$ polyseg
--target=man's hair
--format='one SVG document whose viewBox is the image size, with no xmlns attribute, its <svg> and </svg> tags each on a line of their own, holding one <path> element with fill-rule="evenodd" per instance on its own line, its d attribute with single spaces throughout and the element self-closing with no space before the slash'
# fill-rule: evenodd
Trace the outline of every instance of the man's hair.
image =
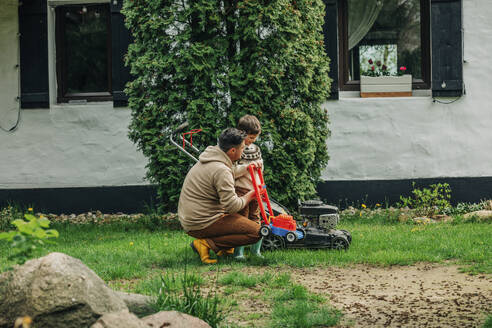
<svg viewBox="0 0 492 328">
<path fill-rule="evenodd" d="M 258 135 L 261 131 L 261 125 L 257 117 L 253 115 L 245 115 L 239 119 L 237 128 L 240 130 L 244 131 L 248 134 Z"/>
<path fill-rule="evenodd" d="M 229 151 L 231 148 L 240 146 L 243 141 L 246 137 L 247 135 L 245 132 L 235 128 L 228 128 L 224 130 L 223 130 L 219 137 L 218 142 L 218 144 L 221 150 L 225 152 Z"/>
</svg>

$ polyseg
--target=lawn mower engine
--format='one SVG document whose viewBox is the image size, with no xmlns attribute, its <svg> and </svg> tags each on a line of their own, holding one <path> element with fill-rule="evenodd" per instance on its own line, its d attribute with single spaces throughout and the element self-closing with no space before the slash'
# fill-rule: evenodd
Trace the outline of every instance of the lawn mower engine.
<svg viewBox="0 0 492 328">
<path fill-rule="evenodd" d="M 303 241 L 303 245 L 299 247 L 316 248 L 349 249 L 348 248 L 352 240 L 351 234 L 348 231 L 335 229 L 340 220 L 338 208 L 334 206 L 325 204 L 319 200 L 308 200 L 299 203 L 299 219 L 301 228 L 300 229 L 304 231 L 305 237 Z"/>
<path fill-rule="evenodd" d="M 300 217 L 303 222 L 303 226 L 307 226 L 310 225 L 319 229 L 328 230 L 335 229 L 339 221 L 338 207 L 333 206 L 324 204 L 321 200 L 307 200 L 299 203 L 299 209 Z"/>
<path fill-rule="evenodd" d="M 303 238 L 297 238 L 291 242 L 286 238 L 271 235 L 264 237 L 262 249 L 266 251 L 285 248 L 335 249 L 344 250 L 348 249 L 352 240 L 351 234 L 345 230 L 338 230 L 336 227 L 339 221 L 339 212 L 337 207 L 325 204 L 319 200 L 308 200 L 299 203 L 299 216 L 296 220 L 297 224 L 297 232 Z M 280 212 L 278 209 L 279 204 L 273 200 L 272 205 L 276 214 Z M 285 209 L 281 212 L 286 213 Z"/>
</svg>

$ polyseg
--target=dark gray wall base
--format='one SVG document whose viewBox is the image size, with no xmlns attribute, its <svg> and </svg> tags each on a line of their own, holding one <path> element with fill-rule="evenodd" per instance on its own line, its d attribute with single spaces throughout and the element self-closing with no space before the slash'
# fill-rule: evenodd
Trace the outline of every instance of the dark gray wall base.
<svg viewBox="0 0 492 328">
<path fill-rule="evenodd" d="M 410 196 L 413 189 L 412 183 L 415 182 L 415 188 L 427 187 L 432 184 L 443 183 L 448 183 L 451 188 L 452 203 L 456 204 L 460 202 L 478 203 L 481 200 L 492 199 L 492 177 L 454 178 L 446 178 L 441 178 L 411 179 L 395 180 L 343 181 L 326 181 L 318 185 L 318 193 L 321 199 L 330 204 L 336 205 L 341 208 L 345 208 L 352 205 L 359 205 L 363 203 L 372 206 L 379 202 L 382 205 L 392 205 L 398 202 L 401 194 L 406 197 Z"/>
<path fill-rule="evenodd" d="M 36 211 L 47 213 L 80 213 L 95 210 L 99 210 L 106 213 L 113 213 L 117 212 L 130 213 L 142 212 L 149 205 L 156 204 L 156 187 L 151 185 L 141 186 L 101 187 L 22 189 L 0 189 L 0 207 L 4 207 L 10 202 L 24 206 L 33 206 Z M 478 178 L 443 178 L 421 179 L 388 180 L 354 181 L 328 181 L 321 183 L 318 187 L 319 197 L 327 203 L 338 206 L 342 209 L 352 205 L 359 205 L 363 203 L 373 207 L 376 203 L 392 205 L 399 201 L 400 195 L 409 196 L 413 188 L 411 182 L 416 182 L 416 187 L 421 188 L 437 183 L 449 183 L 452 189 L 452 203 L 465 202 L 478 202 L 484 199 L 492 199 L 492 177 L 480 177 Z"/>
<path fill-rule="evenodd" d="M 0 207 L 4 207 L 10 202 L 23 206 L 32 206 L 36 212 L 61 214 L 80 213 L 87 212 L 93 210 L 99 210 L 105 213 L 114 213 L 118 212 L 129 213 L 135 213 L 142 212 L 145 207 L 155 203 L 156 195 L 156 186 L 145 185 L 142 186 L 100 187 L 58 188 L 20 189 L 0 189 Z"/>
</svg>

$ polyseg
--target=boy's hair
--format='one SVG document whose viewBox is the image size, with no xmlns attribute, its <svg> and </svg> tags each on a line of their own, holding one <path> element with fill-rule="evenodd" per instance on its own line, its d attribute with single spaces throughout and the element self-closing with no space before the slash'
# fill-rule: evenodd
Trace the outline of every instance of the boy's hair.
<svg viewBox="0 0 492 328">
<path fill-rule="evenodd" d="M 231 148 L 240 146 L 242 142 L 243 142 L 247 135 L 245 132 L 235 128 L 226 128 L 228 129 L 223 130 L 219 137 L 218 142 L 218 144 L 221 150 L 225 152 L 229 151 Z"/>
<path fill-rule="evenodd" d="M 245 115 L 239 119 L 237 127 L 240 130 L 245 131 L 247 134 L 251 134 L 256 135 L 260 133 L 261 133 L 261 125 L 257 117 L 253 115 Z"/>
</svg>

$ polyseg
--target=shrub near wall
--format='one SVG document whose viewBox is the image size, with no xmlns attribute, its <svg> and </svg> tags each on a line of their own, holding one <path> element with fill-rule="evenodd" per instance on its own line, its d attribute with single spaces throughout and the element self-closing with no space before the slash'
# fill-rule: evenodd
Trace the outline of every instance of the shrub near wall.
<svg viewBox="0 0 492 328">
<path fill-rule="evenodd" d="M 190 166 L 190 161 L 167 142 L 169 133 L 181 123 L 188 121 L 191 128 L 201 128 L 205 131 L 192 139 L 202 145 L 214 145 L 222 129 L 236 125 L 238 118 L 245 114 L 255 114 L 262 122 L 263 132 L 259 141 L 266 164 L 265 176 L 271 194 L 283 203 L 294 205 L 298 199 L 313 196 L 322 169 L 327 164 L 328 156 L 325 141 L 329 134 L 327 113 L 319 106 L 328 97 L 331 79 L 327 76 L 329 61 L 324 52 L 322 29 L 324 18 L 324 6 L 322 0 L 298 1 L 273 0 L 269 1 L 246 0 L 242 1 L 230 0 L 222 1 L 126 0 L 123 11 L 126 17 L 126 23 L 134 38 L 134 43 L 130 45 L 127 58 L 134 80 L 128 83 L 126 91 L 132 112 L 129 136 L 149 160 L 147 177 L 159 186 L 159 195 L 162 199 L 164 210 L 175 210 L 182 182 Z"/>
</svg>

